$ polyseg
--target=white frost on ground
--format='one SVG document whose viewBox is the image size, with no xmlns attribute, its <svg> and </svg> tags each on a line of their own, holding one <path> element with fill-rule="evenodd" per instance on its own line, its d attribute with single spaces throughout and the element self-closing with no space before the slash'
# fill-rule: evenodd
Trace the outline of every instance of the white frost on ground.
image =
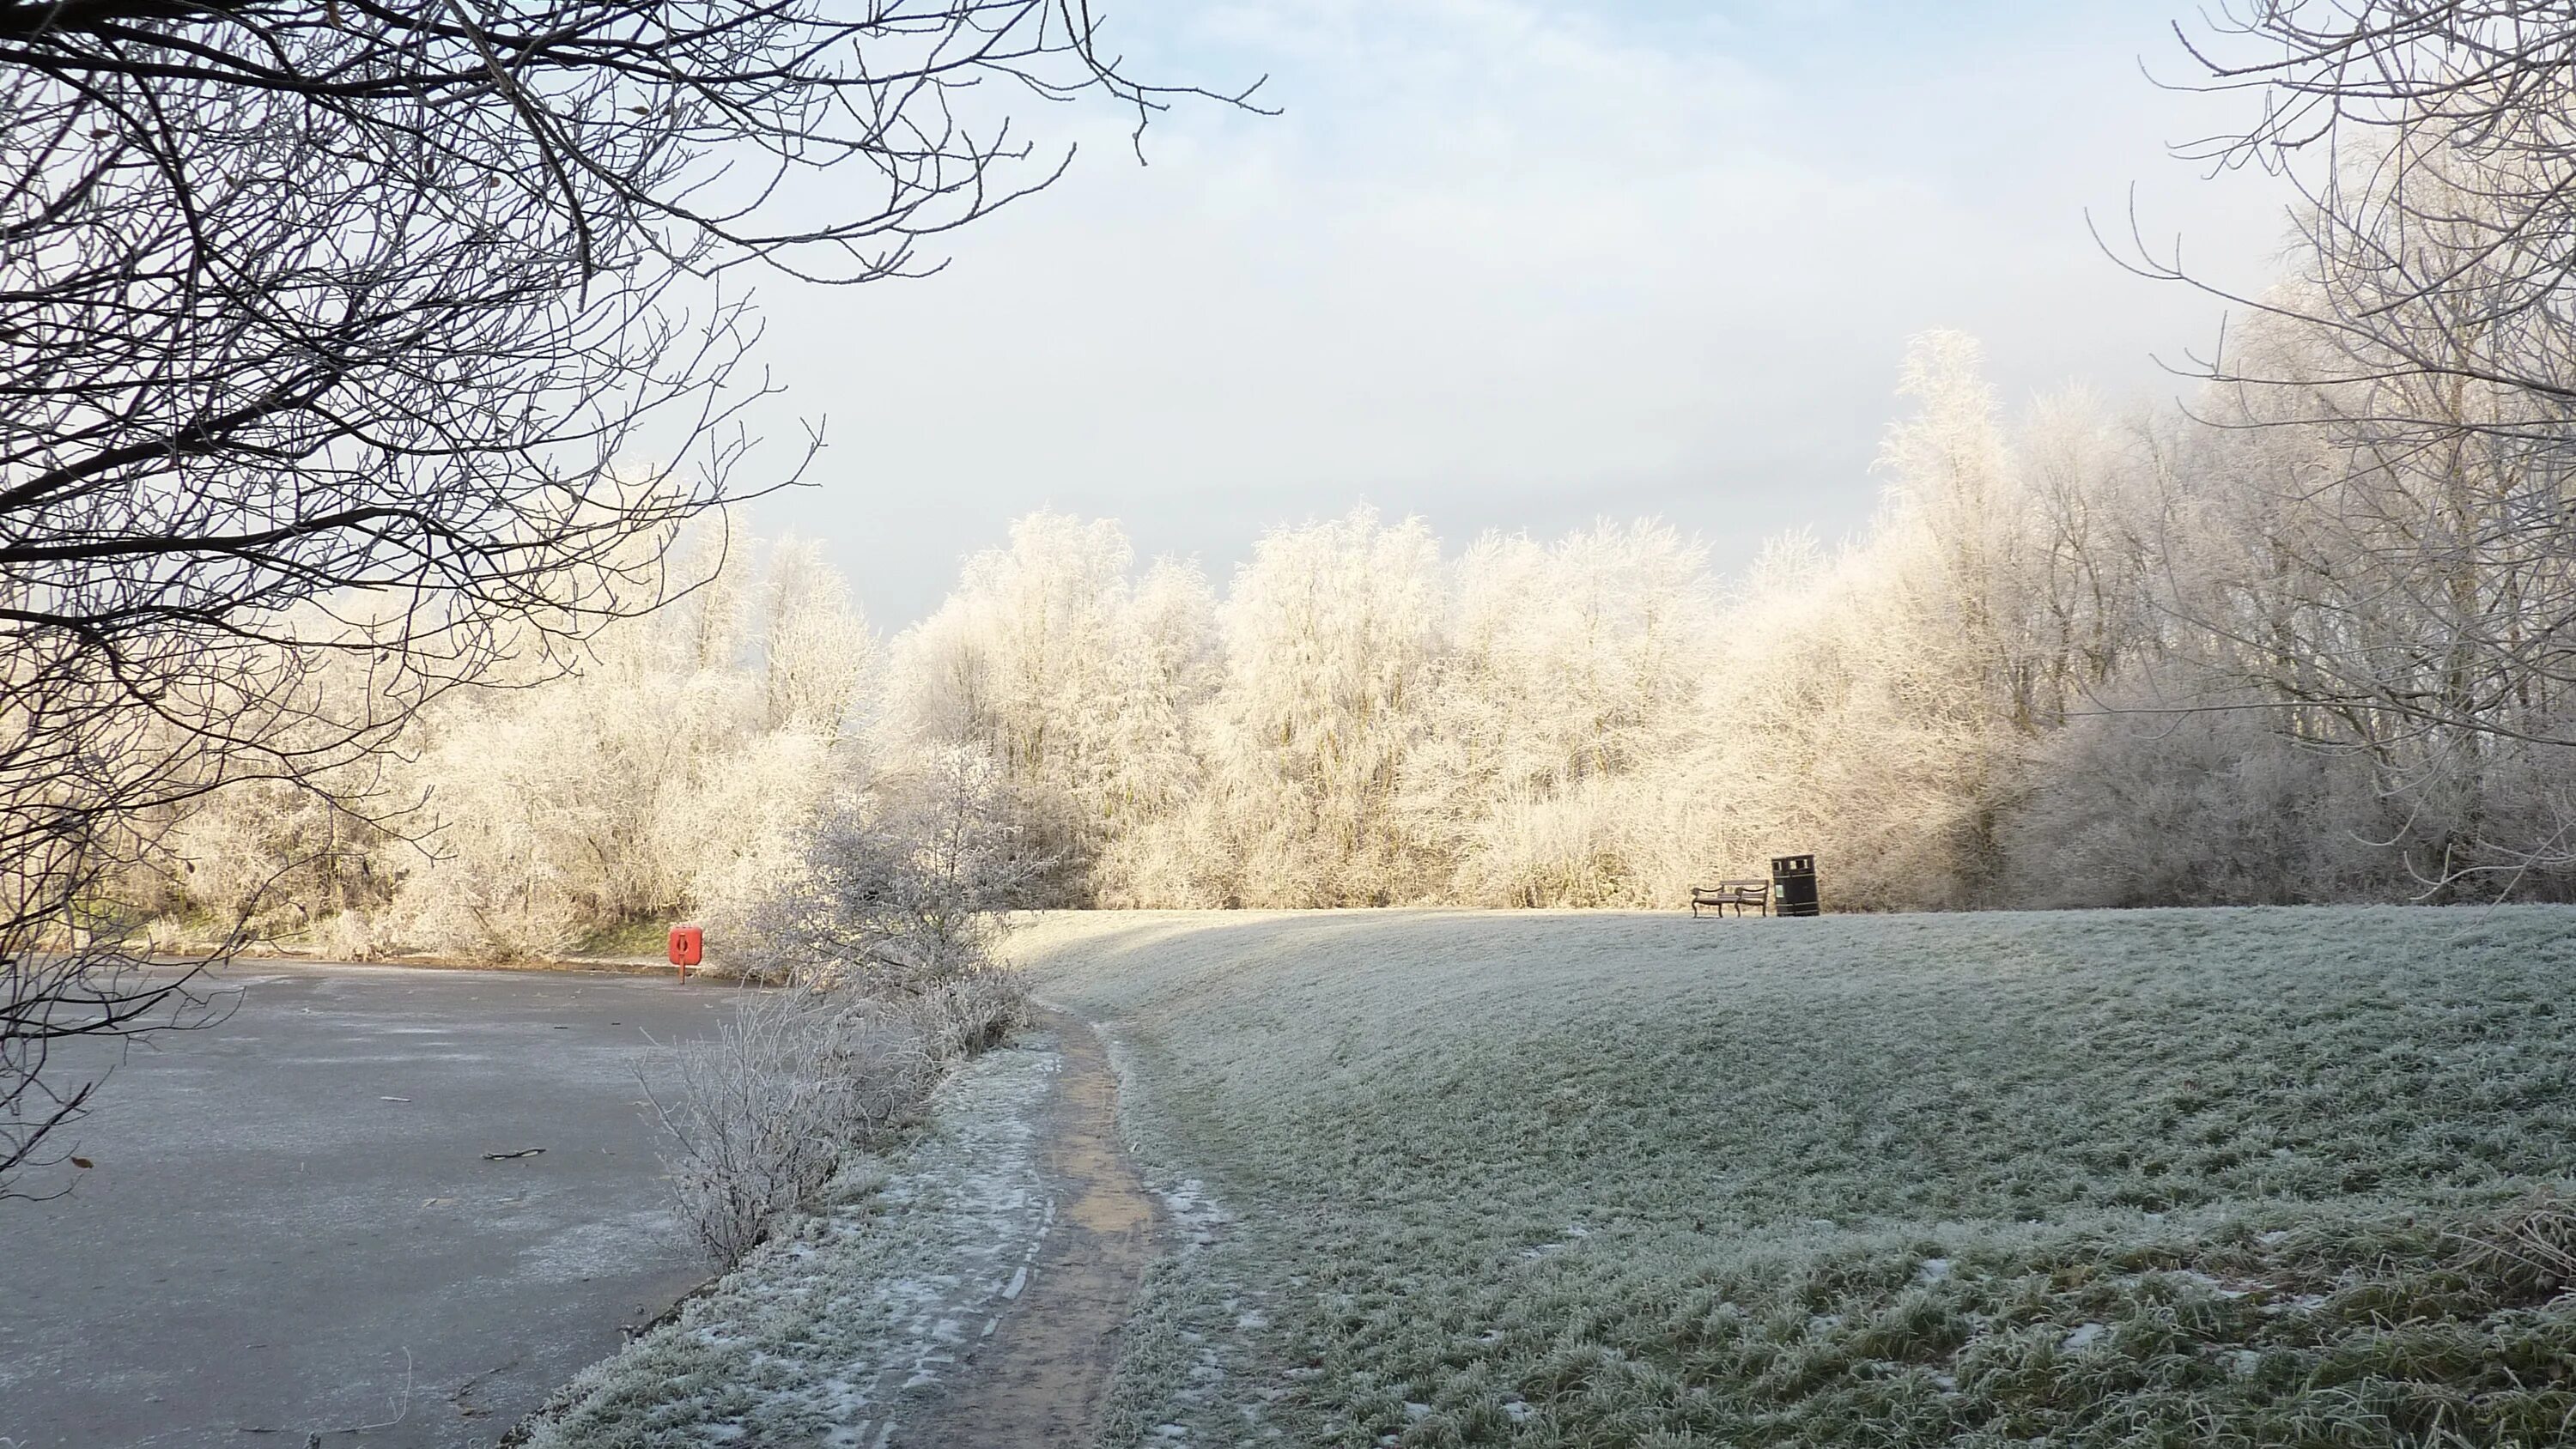
<svg viewBox="0 0 2576 1449">
<path fill-rule="evenodd" d="M 939 1390 L 966 1347 L 997 1324 L 1053 1221 L 1039 1150 L 1058 1055 L 1043 1039 L 1031 1046 L 992 1053 L 951 1078 L 935 1095 L 932 1128 L 905 1150 L 843 1172 L 819 1210 L 795 1220 L 670 1322 L 578 1376 L 527 1424 L 527 1449 L 658 1449 L 664 1446 L 795 1443 L 873 1449 Z"/>
<path fill-rule="evenodd" d="M 1175 1235 L 1186 1253 L 1213 1243 L 1219 1229 L 1232 1220 L 1199 1179 L 1189 1178 L 1174 1184 L 1156 1188 L 1157 1195 L 1162 1199 Z"/>
<path fill-rule="evenodd" d="M 1964 1425 L 2044 1424 L 2072 1439 L 2101 1424 L 2225 1425 L 2249 1443 L 2315 1420 L 2360 1443 L 2394 1443 L 2371 1401 L 2298 1388 L 2323 1361 L 2406 1370 L 2371 1306 L 2475 1243 L 2515 1230 L 2496 1203 L 2563 1192 L 2571 1117 L 2564 984 L 2576 951 L 2566 907 L 2464 911 L 2356 908 L 1954 915 L 1718 924 L 1652 914 L 1400 911 L 1063 913 L 1032 922 L 1012 943 L 1042 993 L 1114 1026 L 1122 1125 L 1154 1185 L 1194 1200 L 1209 1185 L 1237 1221 L 1157 1268 L 1121 1360 L 1114 1444 L 1370 1443 L 1390 1433 L 1428 1443 L 1726 1442 L 1739 1435 L 1824 1442 L 1948 1442 Z M 2187 1342 L 2211 1368 L 2184 1394 L 2132 1387 L 2113 1362 L 2131 1343 Z M 2551 1388 L 2505 1384 L 2480 1393 L 2554 1427 L 2565 1411 Z M 2526 1320 L 2477 1308 L 2441 1328 L 2486 1343 Z M 1741 1364 L 1854 1365 L 1764 1378 Z"/>
<path fill-rule="evenodd" d="M 1138 1310 L 1127 1325 L 1111 1419 L 1133 1414 L 1139 1394 L 1163 1400 L 1158 1409 L 1184 1408 L 1225 1425 L 1223 1434 L 1209 1434 L 1157 1415 L 1104 1433 L 1102 1443 L 1139 1443 L 1154 1449 L 1191 1444 L 1274 1443 L 1282 1434 L 1264 1421 L 1270 1404 L 1282 1392 L 1245 1371 L 1269 1335 L 1275 1305 L 1271 1291 L 1242 1285 L 1223 1263 L 1245 1246 L 1235 1241 L 1237 1220 L 1203 1179 L 1174 1172 L 1169 1161 L 1136 1135 L 1150 1087 L 1122 1021 L 1104 1018 L 1093 1022 L 1119 1086 L 1121 1129 L 1136 1155 L 1148 1188 L 1162 1205 L 1166 1237 L 1178 1249 L 1147 1285 Z M 1187 1264 L 1202 1269 L 1191 1302 L 1175 1303 L 1156 1285 L 1160 1275 Z"/>
</svg>

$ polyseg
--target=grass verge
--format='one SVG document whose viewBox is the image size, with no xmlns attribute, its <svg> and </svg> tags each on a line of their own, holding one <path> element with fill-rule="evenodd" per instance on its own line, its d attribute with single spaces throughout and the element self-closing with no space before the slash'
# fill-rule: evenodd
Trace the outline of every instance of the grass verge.
<svg viewBox="0 0 2576 1449">
<path fill-rule="evenodd" d="M 890 1153 L 845 1165 L 814 1209 L 791 1218 L 728 1273 L 616 1355 L 585 1370 L 503 1441 L 527 1449 L 667 1449 L 721 1444 L 882 1446 L 894 1422 L 909 1418 L 941 1395 L 963 1350 L 1000 1309 L 1000 1295 L 1046 1222 L 1038 1144 L 1058 1058 L 1049 1039 L 1034 1035 L 1027 1044 L 986 1053 L 939 1086 L 925 1133 Z"/>
</svg>

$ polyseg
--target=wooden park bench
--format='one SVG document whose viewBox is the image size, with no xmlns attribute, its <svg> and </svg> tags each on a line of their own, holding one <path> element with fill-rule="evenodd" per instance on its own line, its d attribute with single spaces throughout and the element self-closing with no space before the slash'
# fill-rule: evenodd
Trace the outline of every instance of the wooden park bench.
<svg viewBox="0 0 2576 1449">
<path fill-rule="evenodd" d="M 1724 879 L 1713 886 L 1693 886 L 1691 892 L 1691 910 L 1693 918 L 1698 918 L 1703 907 L 1714 909 L 1722 917 L 1727 906 L 1733 906 L 1739 918 L 1745 906 L 1754 906 L 1767 916 L 1769 912 L 1772 884 L 1768 879 Z"/>
</svg>

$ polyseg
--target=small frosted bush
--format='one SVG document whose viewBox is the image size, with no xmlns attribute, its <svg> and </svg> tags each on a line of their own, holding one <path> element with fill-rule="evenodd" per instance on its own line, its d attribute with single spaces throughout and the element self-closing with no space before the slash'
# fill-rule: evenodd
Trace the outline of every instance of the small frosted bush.
<svg viewBox="0 0 2576 1449">
<path fill-rule="evenodd" d="M 963 1060 L 1000 1044 L 1012 1029 L 1027 1019 L 1028 992 L 1019 975 L 1007 969 L 980 964 L 911 1000 L 908 1013 L 932 1058 L 943 1063 Z"/>
<path fill-rule="evenodd" d="M 754 975 L 773 981 L 712 1039 L 676 1050 L 677 1094 L 660 1115 L 671 1140 L 666 1159 L 684 1218 L 712 1259 L 729 1266 L 758 1241 L 781 1215 L 814 1198 L 846 1156 L 913 1120 L 941 1069 L 996 1045 L 1026 1016 L 1026 987 L 990 955 L 1032 866 L 1018 851 L 999 777 L 988 756 L 957 749 L 885 811 L 828 811 L 805 841 L 803 867 L 755 911 Z"/>
<path fill-rule="evenodd" d="M 855 990 L 892 999 L 918 998 L 991 974 L 992 947 L 1007 932 L 1009 912 L 1023 903 L 1044 863 L 1024 853 L 1001 771 L 983 751 L 959 747 L 943 753 L 920 778 L 905 783 L 883 809 L 864 809 L 849 803 L 823 813 L 804 843 L 802 871 L 780 884 L 752 913 L 756 971 L 772 979 Z"/>
<path fill-rule="evenodd" d="M 930 1037 L 909 1011 L 867 999 L 790 989 L 756 991 L 711 1038 L 679 1044 L 670 1052 L 671 1091 L 652 1096 L 665 1137 L 663 1159 L 683 1222 L 712 1261 L 728 1268 L 762 1238 L 780 1216 L 815 1198 L 851 1152 L 863 1150 L 916 1118 L 938 1073 Z"/>
</svg>

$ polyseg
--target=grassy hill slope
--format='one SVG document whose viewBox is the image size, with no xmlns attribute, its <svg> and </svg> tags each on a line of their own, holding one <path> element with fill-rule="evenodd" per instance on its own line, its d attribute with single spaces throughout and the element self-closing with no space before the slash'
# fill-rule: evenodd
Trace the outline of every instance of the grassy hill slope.
<svg viewBox="0 0 2576 1449">
<path fill-rule="evenodd" d="M 1115 1025 L 1139 1150 L 1184 1207 L 1231 1218 L 1154 1278 L 1122 1372 L 1123 1435 L 1160 1444 L 2558 1444 L 2576 1441 L 2576 1105 L 2576 910 L 2493 910 L 2299 909 L 1703 921 L 1667 916 L 1426 912 L 1049 916 L 1018 943 L 1044 994 Z"/>
</svg>

